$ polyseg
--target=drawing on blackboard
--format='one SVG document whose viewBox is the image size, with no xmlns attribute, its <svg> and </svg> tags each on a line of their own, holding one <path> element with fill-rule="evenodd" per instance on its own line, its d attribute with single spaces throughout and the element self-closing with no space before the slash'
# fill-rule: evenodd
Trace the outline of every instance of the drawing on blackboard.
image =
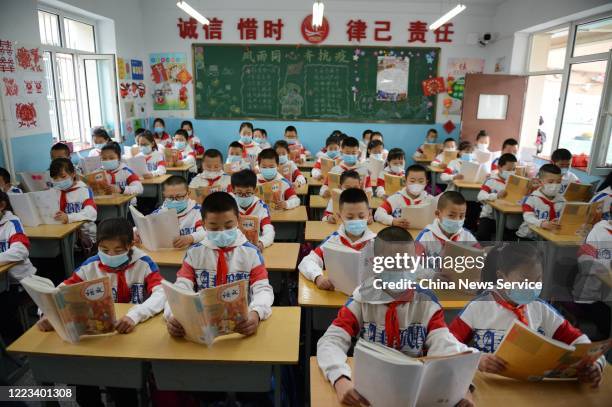
<svg viewBox="0 0 612 407">
<path fill-rule="evenodd" d="M 378 56 L 377 67 L 377 86 L 376 93 L 378 101 L 398 101 L 407 99 L 409 67 L 409 61 L 408 57 L 400 56 Z"/>
<path fill-rule="evenodd" d="M 304 102 L 304 99 L 301 94 L 301 88 L 296 84 L 292 83 L 288 83 L 280 89 L 279 94 L 279 99 L 281 107 L 281 115 L 285 118 L 293 116 L 293 117 L 297 117 L 301 115 Z"/>
</svg>

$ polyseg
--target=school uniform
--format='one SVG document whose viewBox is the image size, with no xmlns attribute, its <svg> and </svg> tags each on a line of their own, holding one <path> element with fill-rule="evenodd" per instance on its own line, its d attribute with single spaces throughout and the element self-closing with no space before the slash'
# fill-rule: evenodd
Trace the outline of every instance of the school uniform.
<svg viewBox="0 0 612 407">
<path fill-rule="evenodd" d="M 239 207 L 240 215 L 247 216 L 256 216 L 259 220 L 259 241 L 261 241 L 264 247 L 269 247 L 274 242 L 275 232 L 274 226 L 272 225 L 270 213 L 268 205 L 257 197 L 255 196 L 252 204 L 246 208 Z"/>
<path fill-rule="evenodd" d="M 19 281 L 24 278 L 35 274 L 36 270 L 29 259 L 29 253 L 30 243 L 25 233 L 20 219 L 9 210 L 5 210 L 0 219 L 0 263 L 16 262 L 17 263 L 8 270 L 9 276 L 13 279 Z"/>
<path fill-rule="evenodd" d="M 357 240 L 353 242 L 346 234 L 343 223 L 338 229 L 330 235 L 316 248 L 311 251 L 308 255 L 303 258 L 298 267 L 299 271 L 310 281 L 314 281 L 317 277 L 321 275 L 324 267 L 324 257 L 325 247 L 331 244 L 342 245 L 360 251 L 365 250 L 369 250 L 373 244 L 376 234 L 367 228 L 362 236 Z"/>
<path fill-rule="evenodd" d="M 231 176 L 220 171 L 212 178 L 205 178 L 204 173 L 200 173 L 193 178 L 189 184 L 189 188 L 213 187 L 214 189 L 225 192 L 231 191 Z"/>
<path fill-rule="evenodd" d="M 506 188 L 506 181 L 497 174 L 489 176 L 482 185 L 477 197 L 477 200 L 482 203 L 482 207 L 478 224 L 478 228 L 476 236 L 479 241 L 490 241 L 495 232 L 496 226 L 493 214 L 493 208 L 486 202 L 498 199 L 498 194 Z"/>
<path fill-rule="evenodd" d="M 375 196 L 380 197 L 384 196 L 386 192 L 385 189 L 385 174 L 388 174 L 398 176 L 405 177 L 405 171 L 403 170 L 399 172 L 395 172 L 391 170 L 389 166 L 385 166 L 383 170 L 379 175 L 378 179 L 376 181 L 376 187 Z"/>
<path fill-rule="evenodd" d="M 347 354 L 354 338 L 359 337 L 370 342 L 382 344 L 400 351 L 412 357 L 449 355 L 469 351 L 469 348 L 455 339 L 445 324 L 443 310 L 432 291 L 418 289 L 408 290 L 399 299 L 381 303 L 371 303 L 362 298 L 358 288 L 341 309 L 335 319 L 317 344 L 317 361 L 326 378 L 333 384 L 342 376 L 352 378 L 352 372 L 347 362 Z"/>
<path fill-rule="evenodd" d="M 5 192 L 8 194 L 20 194 L 24 192 L 18 187 L 11 185 L 11 186 L 8 191 Z"/>
<path fill-rule="evenodd" d="M 281 181 L 281 200 L 286 202 L 286 209 L 292 209 L 298 207 L 300 204 L 300 200 L 290 182 L 279 173 L 277 173 L 276 177 L 272 180 L 267 180 L 263 177 L 261 173 L 257 173 L 257 178 L 258 184 L 262 184 L 268 182 L 277 181 Z"/>
<path fill-rule="evenodd" d="M 327 222 L 333 215 L 333 201 L 334 200 L 330 199 L 328 201 L 321 220 L 324 222 Z"/>
<path fill-rule="evenodd" d="M 461 228 L 458 232 L 448 237 L 446 235 L 441 228 L 439 219 L 437 217 L 433 223 L 424 228 L 415 239 L 416 242 L 420 242 L 422 247 L 424 248 L 428 256 L 439 256 L 442 252 L 445 242 L 450 241 L 462 243 L 468 243 L 475 247 L 479 247 L 479 243 L 470 231 L 465 228 Z"/>
<path fill-rule="evenodd" d="M 583 343 L 590 343 L 588 337 L 562 317 L 555 308 L 541 299 L 537 299 L 525 305 L 514 306 L 508 302 L 496 291 L 486 291 L 470 302 L 452 322 L 449 327 L 454 336 L 462 343 L 469 344 L 482 352 L 489 353 L 494 353 L 514 321 L 518 320 L 545 336 L 567 344 L 573 345 Z M 603 368 L 606 359 L 602 358 L 596 362 Z"/>
<path fill-rule="evenodd" d="M 317 159 L 324 158 L 322 157 L 329 158 L 327 155 L 327 149 L 326 147 L 322 147 L 316 154 L 315 156 Z M 316 160 L 318 161 L 320 160 Z"/>
<path fill-rule="evenodd" d="M 66 280 L 61 284 L 70 285 L 107 276 L 111 278 L 113 301 L 117 303 L 127 303 L 136 304 L 125 314 L 137 324 L 146 320 L 160 312 L 163 308 L 166 301 L 161 284 L 162 279 L 157 265 L 147 254 L 138 248 L 134 248 L 127 264 L 116 269 L 110 268 L 102 263 L 98 255 L 90 257 L 78 268 L 74 272 L 71 277 Z"/>
<path fill-rule="evenodd" d="M 257 247 L 248 241 L 239 229 L 236 240 L 228 247 L 220 248 L 207 238 L 201 242 L 193 245 L 188 249 L 180 269 L 177 274 L 176 285 L 186 289 L 195 291 L 241 280 L 248 280 L 250 288 L 249 293 L 249 311 L 256 311 L 262 321 L 271 315 L 274 296 L 272 288 L 269 283 L 267 271 L 265 267 L 263 258 Z M 167 305 L 165 312 L 166 320 L 173 314 Z"/>
<path fill-rule="evenodd" d="M 205 235 L 205 231 L 203 227 L 201 212 L 201 206 L 191 199 L 189 199 L 187 208 L 183 211 L 177 214 L 179 223 L 179 232 L 180 236 L 184 236 L 191 235 L 193 238 L 195 243 L 202 241 Z M 162 206 L 154 211 L 155 214 L 164 212 L 168 210 L 168 207 Z"/>
<path fill-rule="evenodd" d="M 580 183 L 580 181 L 578 177 L 572 172 L 568 170 L 565 174 L 563 174 L 561 181 L 561 188 L 559 194 L 563 194 L 571 182 L 576 183 Z"/>
<path fill-rule="evenodd" d="M 289 167 L 288 174 L 283 174 L 289 181 L 293 183 L 297 182 L 299 186 L 300 185 L 304 185 L 306 184 L 306 180 L 305 178 L 297 166 L 294 161 L 289 161 L 287 162 L 291 165 Z"/>
<path fill-rule="evenodd" d="M 179 160 L 181 160 L 185 166 L 189 166 L 189 173 L 197 173 L 196 155 L 192 148 L 187 146 L 182 150 L 178 150 L 179 156 Z"/>
<path fill-rule="evenodd" d="M 101 149 L 95 148 L 93 148 L 89 151 L 88 156 L 89 157 L 96 157 L 101 155 Z"/>
<path fill-rule="evenodd" d="M 539 188 L 526 198 L 523 204 L 523 222 L 517 231 L 516 235 L 522 238 L 529 239 L 533 239 L 537 236 L 529 229 L 529 225 L 540 227 L 544 221 L 553 221 L 558 219 L 565 202 L 564 198 L 559 194 L 552 198 L 547 197 Z"/>
<path fill-rule="evenodd" d="M 436 167 L 441 167 L 443 166 L 444 158 L 444 152 L 443 152 L 439 154 L 432 160 L 432 161 L 430 165 Z"/>
<path fill-rule="evenodd" d="M 366 165 L 361 162 L 357 162 L 354 166 L 349 166 L 342 161 L 340 163 L 332 168 L 329 172 L 335 174 L 341 174 L 346 171 L 353 170 L 357 171 L 360 176 L 361 181 L 364 186 L 364 191 L 371 194 L 372 192 L 371 179 L 370 181 L 369 171 Z M 319 195 L 323 196 L 325 192 L 329 189 L 328 184 L 330 183 L 327 176 L 320 189 Z"/>
<path fill-rule="evenodd" d="M 115 185 L 119 187 L 123 190 L 122 194 L 128 195 L 132 194 L 139 195 L 143 193 L 143 186 L 138 176 L 124 163 L 120 163 L 119 167 L 114 170 L 105 170 L 106 181 L 111 185 Z"/>
<path fill-rule="evenodd" d="M 332 159 L 328 157 L 326 153 L 323 153 L 320 157 L 319 155 L 320 151 L 318 154 L 317 152 L 317 159 L 315 162 L 311 171 L 311 174 L 312 178 L 319 178 L 322 176 L 321 167 L 321 157 L 327 158 L 328 159 Z"/>
<path fill-rule="evenodd" d="M 248 161 L 257 162 L 257 158 L 259 154 L 262 150 L 259 145 L 253 142 L 249 144 L 244 144 L 243 142 L 239 141 L 239 142 L 243 147 L 243 151 L 242 155 L 243 159 Z"/>
<path fill-rule="evenodd" d="M 463 160 L 458 158 L 449 162 L 443 173 L 440 174 L 440 181 L 449 183 L 446 189 L 448 191 L 454 191 L 457 189 L 452 181 L 455 175 L 459 174 L 462 164 Z"/>
<path fill-rule="evenodd" d="M 144 156 L 147 168 L 150 174 L 154 177 L 164 175 L 166 172 L 166 166 L 164 154 L 162 152 L 153 150 L 150 154 L 146 155 L 140 153 L 136 156 Z"/>
<path fill-rule="evenodd" d="M 203 155 L 205 151 L 205 149 L 202 144 L 200 139 L 196 136 L 192 135 L 188 137 L 188 142 L 191 148 L 193 149 L 197 156 Z"/>
<path fill-rule="evenodd" d="M 603 213 L 602 218 L 606 220 L 610 220 L 610 212 L 612 201 L 612 187 L 608 185 L 608 187 L 595 194 L 592 198 L 590 202 L 592 203 L 596 202 L 603 201 L 603 207 L 602 209 Z"/>
<path fill-rule="evenodd" d="M 426 204 L 434 198 L 424 190 L 421 193 L 418 197 L 414 198 L 409 196 L 406 189 L 402 188 L 401 190 L 386 198 L 380 206 L 376 209 L 374 216 L 374 220 L 385 225 L 392 225 L 393 219 L 401 217 L 402 209 L 410 206 Z"/>
<path fill-rule="evenodd" d="M 168 133 L 164 131 L 159 138 L 159 142 L 156 137 L 155 137 L 156 139 L 156 143 L 159 145 L 157 146 L 162 145 L 163 148 L 173 148 L 173 141 L 171 137 Z M 154 132 L 154 136 L 157 136 L 159 134 Z"/>
<path fill-rule="evenodd" d="M 609 272 L 612 268 L 612 225 L 609 220 L 603 219 L 594 225 L 578 252 L 578 270 L 572 291 L 573 297 L 575 302 L 584 303 L 592 303 L 596 301 L 606 301 L 605 294 L 607 290 L 606 286 L 597 275 L 602 275 Z"/>
<path fill-rule="evenodd" d="M 86 222 L 81 226 L 80 231 L 89 242 L 95 243 L 96 239 L 96 231 L 97 207 L 95 203 L 92 190 L 82 181 L 77 181 L 72 187 L 64 191 L 59 191 L 59 209 L 68 215 L 68 223 L 82 221 Z"/>
</svg>

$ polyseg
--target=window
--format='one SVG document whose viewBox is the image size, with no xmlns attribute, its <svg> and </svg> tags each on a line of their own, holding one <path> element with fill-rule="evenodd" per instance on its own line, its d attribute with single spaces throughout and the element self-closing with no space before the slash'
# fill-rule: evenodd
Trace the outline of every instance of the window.
<svg viewBox="0 0 612 407">
<path fill-rule="evenodd" d="M 479 102 L 477 115 L 477 119 L 505 120 L 506 118 L 508 99 L 508 95 L 495 95 L 481 94 L 479 97 Z"/>
<path fill-rule="evenodd" d="M 521 140 L 528 146 L 537 145 L 539 153 L 546 157 L 556 148 L 567 148 L 575 155 L 583 154 L 589 163 L 588 171 L 592 174 L 605 174 L 612 165 L 612 149 L 610 139 L 612 123 L 612 104 L 609 100 L 612 86 L 611 70 L 609 66 L 612 53 L 612 15 L 596 17 L 575 22 L 539 33 L 531 35 L 530 53 L 527 63 L 527 71 L 529 78 L 521 135 Z M 546 134 L 545 140 L 538 136 L 542 132 Z"/>
<path fill-rule="evenodd" d="M 95 23 L 72 15 L 67 15 L 59 10 L 38 10 L 40 36 L 43 47 L 43 58 L 45 66 L 49 111 L 54 139 L 73 143 L 74 149 L 78 150 L 91 147 L 90 133 L 93 128 L 103 126 L 112 134 L 118 134 L 119 120 L 116 92 L 115 56 L 95 54 L 96 50 Z"/>
</svg>

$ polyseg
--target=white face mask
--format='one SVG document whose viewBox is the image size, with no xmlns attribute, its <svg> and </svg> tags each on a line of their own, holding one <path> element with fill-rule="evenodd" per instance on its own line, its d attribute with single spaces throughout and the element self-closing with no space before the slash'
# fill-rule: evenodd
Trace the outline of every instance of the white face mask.
<svg viewBox="0 0 612 407">
<path fill-rule="evenodd" d="M 207 179 L 212 179 L 222 175 L 224 173 L 221 171 L 217 171 L 203 170 L 202 173 L 203 177 Z"/>
<path fill-rule="evenodd" d="M 425 185 L 423 184 L 410 184 L 406 186 L 407 191 L 411 194 L 414 195 L 420 195 L 423 191 L 425 189 Z"/>
<path fill-rule="evenodd" d="M 388 168 L 394 173 L 402 173 L 404 170 L 404 166 L 402 165 L 392 165 Z"/>
<path fill-rule="evenodd" d="M 481 151 L 485 151 L 488 150 L 488 144 L 480 143 L 478 144 L 477 145 L 477 149 Z"/>
<path fill-rule="evenodd" d="M 561 183 L 553 183 L 549 184 L 544 184 L 542 188 L 543 193 L 548 196 L 552 197 L 556 196 L 559 192 L 561 187 Z"/>
</svg>

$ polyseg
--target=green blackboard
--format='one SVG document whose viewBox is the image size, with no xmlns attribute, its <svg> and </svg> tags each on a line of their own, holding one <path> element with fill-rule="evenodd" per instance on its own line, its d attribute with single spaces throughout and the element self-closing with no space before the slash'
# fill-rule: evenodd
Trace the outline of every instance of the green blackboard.
<svg viewBox="0 0 612 407">
<path fill-rule="evenodd" d="M 195 115 L 197 119 L 255 119 L 288 120 L 373 121 L 413 123 L 433 123 L 435 119 L 436 97 L 423 95 L 422 80 L 438 77 L 439 48 L 405 48 L 309 46 L 257 45 L 223 45 L 193 44 Z M 395 83 L 406 82 L 405 75 L 399 74 L 408 71 L 407 82 L 402 87 L 407 90 L 405 97 L 388 96 L 377 91 L 382 86 L 377 84 L 379 66 L 389 61 L 401 61 L 398 65 L 401 69 L 386 70 L 385 74 L 399 79 Z"/>
</svg>

